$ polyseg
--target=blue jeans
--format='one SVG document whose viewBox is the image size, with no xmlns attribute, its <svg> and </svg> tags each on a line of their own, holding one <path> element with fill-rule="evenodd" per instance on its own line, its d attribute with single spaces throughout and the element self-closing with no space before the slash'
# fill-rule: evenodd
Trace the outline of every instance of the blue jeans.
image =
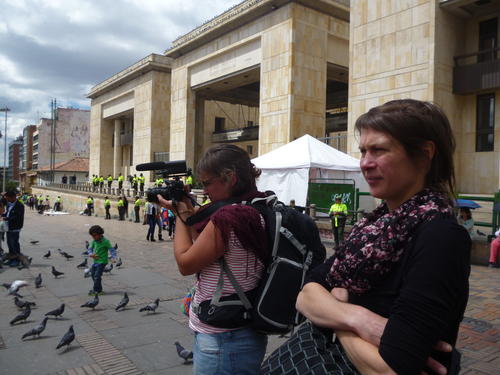
<svg viewBox="0 0 500 375">
<path fill-rule="evenodd" d="M 94 263 L 91 268 L 91 276 L 94 283 L 93 287 L 93 291 L 98 293 L 102 292 L 102 277 L 103 271 L 106 265 L 107 264 Z"/>
<path fill-rule="evenodd" d="M 7 245 L 9 250 L 9 254 L 14 255 L 20 255 L 20 247 L 19 242 L 20 232 L 18 231 L 8 231 L 7 234 Z"/>
<path fill-rule="evenodd" d="M 147 217 L 149 227 L 147 237 L 154 238 L 154 234 L 156 225 L 156 220 L 155 216 L 151 215 L 148 215 L 148 219 Z"/>
<path fill-rule="evenodd" d="M 265 354 L 267 343 L 267 336 L 259 333 L 250 328 L 243 328 L 237 330 L 215 334 L 206 334 L 195 332 L 194 352 L 194 364 L 193 373 L 197 375 L 209 375 L 213 374 L 222 375 L 235 375 L 246 374 L 251 375 L 259 373 L 261 364 Z"/>
</svg>

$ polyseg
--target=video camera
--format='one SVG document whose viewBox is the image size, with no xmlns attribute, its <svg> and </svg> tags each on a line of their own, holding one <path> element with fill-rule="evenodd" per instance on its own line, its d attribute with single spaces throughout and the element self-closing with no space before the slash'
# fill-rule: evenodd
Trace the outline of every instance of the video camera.
<svg viewBox="0 0 500 375">
<path fill-rule="evenodd" d="M 178 160 L 180 161 L 143 163 L 136 166 L 136 171 L 150 171 L 152 170 L 157 171 L 156 174 L 161 174 L 163 178 L 178 177 L 173 181 L 165 180 L 165 187 L 159 187 L 148 189 L 146 192 L 146 197 L 148 202 L 158 203 L 157 194 L 161 195 L 165 200 L 171 200 L 180 201 L 186 194 L 184 190 L 184 185 L 182 181 L 177 178 L 188 175 L 188 171 L 185 160 Z"/>
</svg>

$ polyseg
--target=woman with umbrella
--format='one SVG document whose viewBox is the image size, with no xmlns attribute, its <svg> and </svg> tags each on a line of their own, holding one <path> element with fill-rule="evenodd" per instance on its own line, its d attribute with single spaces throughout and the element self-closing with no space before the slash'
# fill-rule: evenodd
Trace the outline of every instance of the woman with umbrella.
<svg viewBox="0 0 500 375">
<path fill-rule="evenodd" d="M 470 208 L 466 207 L 461 207 L 459 213 L 459 215 L 457 219 L 458 223 L 464 227 L 468 232 L 471 238 L 473 238 L 474 234 L 473 228 L 474 226 L 474 220 L 473 220 Z"/>
</svg>

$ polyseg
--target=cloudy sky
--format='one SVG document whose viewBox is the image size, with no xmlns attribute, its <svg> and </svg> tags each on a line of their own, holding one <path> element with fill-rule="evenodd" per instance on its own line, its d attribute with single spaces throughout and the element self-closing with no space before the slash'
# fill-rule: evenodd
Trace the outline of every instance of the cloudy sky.
<svg viewBox="0 0 500 375">
<path fill-rule="evenodd" d="M 89 109 L 90 103 L 86 96 L 92 86 L 102 81 L 151 53 L 162 54 L 177 37 L 184 34 L 241 1 L 237 0 L 0 0 L 0 109 L 6 106 L 12 110 L 8 114 L 8 140 L 20 135 L 24 126 L 38 123 L 40 117 L 50 117 L 50 103 L 53 98 L 57 99 L 58 105 Z M 4 133 L 4 113 L 0 113 L 0 131 Z M 0 153 L 0 165 L 3 165 L 3 153 Z M 4 138 L 0 142 L 2 150 Z"/>
</svg>

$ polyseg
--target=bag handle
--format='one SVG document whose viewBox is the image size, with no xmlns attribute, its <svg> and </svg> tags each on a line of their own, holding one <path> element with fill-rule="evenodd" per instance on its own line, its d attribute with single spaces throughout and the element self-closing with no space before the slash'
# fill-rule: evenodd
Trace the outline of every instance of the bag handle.
<svg viewBox="0 0 500 375">
<path fill-rule="evenodd" d="M 242 304 L 246 310 L 252 309 L 252 305 L 248 299 L 242 288 L 235 278 L 226 261 L 224 257 L 219 258 L 219 262 L 221 266 L 221 270 L 219 276 L 215 293 L 211 300 L 211 304 L 217 306 L 231 305 Z M 225 271 L 228 277 L 240 300 L 241 301 L 220 301 L 222 294 L 224 282 L 223 275 Z"/>
</svg>

